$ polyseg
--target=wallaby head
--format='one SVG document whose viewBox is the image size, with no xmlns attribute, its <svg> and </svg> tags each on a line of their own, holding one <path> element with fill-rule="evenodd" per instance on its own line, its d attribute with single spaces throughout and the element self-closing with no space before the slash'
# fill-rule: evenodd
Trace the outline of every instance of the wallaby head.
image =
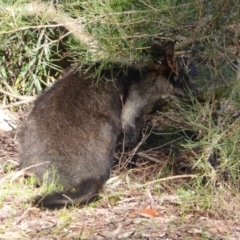
<svg viewBox="0 0 240 240">
<path fill-rule="evenodd" d="M 74 68 L 68 72 L 51 87 L 40 95 L 35 102 L 33 107 L 19 130 L 18 136 L 20 148 L 20 164 L 22 168 L 26 169 L 27 173 L 36 175 L 41 184 L 52 185 L 53 193 L 34 198 L 33 204 L 50 208 L 56 208 L 73 204 L 86 204 L 96 198 L 99 190 L 109 177 L 119 139 L 125 132 L 125 146 L 133 146 L 138 141 L 143 125 L 143 118 L 149 105 L 170 94 L 179 95 L 186 95 L 185 86 L 185 80 L 179 74 L 174 56 L 174 44 L 161 46 L 152 46 L 152 63 L 141 69 L 132 67 L 125 71 L 117 66 L 111 70 L 102 70 L 100 75 L 102 79 L 96 84 L 91 84 L 98 80 Z"/>
<path fill-rule="evenodd" d="M 133 83 L 128 89 L 122 111 L 122 124 L 124 132 L 125 147 L 132 147 L 139 139 L 143 123 L 144 116 L 151 105 L 158 101 L 173 95 L 183 98 L 189 98 L 189 91 L 195 92 L 194 84 L 190 84 L 188 77 L 183 71 L 178 69 L 178 65 L 174 53 L 174 42 L 168 42 L 164 45 L 160 45 L 156 44 L 151 47 L 152 64 L 147 69 L 141 71 L 141 81 Z"/>
<path fill-rule="evenodd" d="M 173 87 L 170 89 L 165 88 L 164 90 L 168 96 L 169 95 L 181 96 L 188 99 L 189 96 L 187 91 L 191 91 L 191 93 L 195 93 L 195 88 L 194 84 L 189 81 L 189 79 L 183 69 L 179 69 L 178 62 L 175 56 L 174 46 L 175 44 L 171 41 L 169 41 L 163 45 L 160 45 L 156 44 L 151 47 L 151 54 L 153 57 L 153 61 L 156 69 L 158 70 L 159 76 L 164 76 L 171 85 Z"/>
</svg>

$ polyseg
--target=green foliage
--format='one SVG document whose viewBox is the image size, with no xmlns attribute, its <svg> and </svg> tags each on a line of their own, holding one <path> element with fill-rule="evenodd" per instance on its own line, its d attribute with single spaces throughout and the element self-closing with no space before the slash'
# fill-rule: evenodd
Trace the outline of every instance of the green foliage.
<svg viewBox="0 0 240 240">
<path fill-rule="evenodd" d="M 160 0 L 136 1 L 130 0 L 114 0 L 100 1 L 96 0 L 86 1 L 74 1 L 70 0 L 60 1 L 42 1 L 45 7 L 38 14 L 38 10 L 30 11 L 27 2 L 19 0 L 7 1 L 2 0 L 0 10 L 0 61 L 1 65 L 0 76 L 6 83 L 1 85 L 3 89 L 10 88 L 17 95 L 29 95 L 40 92 L 56 78 L 61 71 L 72 63 L 80 61 L 81 63 L 95 61 L 96 57 L 92 54 L 98 52 L 104 64 L 110 61 L 141 61 L 146 49 L 150 46 L 152 41 L 160 41 L 168 39 L 180 41 L 191 40 L 193 47 L 194 42 L 199 43 L 206 49 L 209 55 L 216 56 L 216 46 L 224 47 L 226 43 L 233 41 L 233 35 L 226 32 L 227 26 L 235 23 L 239 16 L 238 1 L 209 1 L 211 2 L 187 0 L 183 1 L 173 0 L 164 1 Z M 78 27 L 84 30 L 82 35 L 86 34 L 96 41 L 94 44 L 87 40 L 84 42 L 68 34 L 68 30 L 61 26 L 67 23 L 78 19 Z M 53 3 L 55 11 L 49 13 Z M 6 102 L 13 99 L 5 99 Z"/>
<path fill-rule="evenodd" d="M 52 165 L 51 172 L 50 170 L 45 173 L 44 176 L 43 182 L 41 190 L 43 191 L 41 192 L 47 192 L 62 191 L 63 189 L 63 187 L 60 180 L 60 176 L 57 174 L 56 170 Z"/>
<path fill-rule="evenodd" d="M 63 50 L 58 48 L 60 44 L 59 42 L 56 46 L 55 39 L 57 31 L 56 28 L 54 33 L 53 29 L 41 28 L 43 29 L 29 29 L 14 33 L 15 34 L 6 34 L 3 39 L 0 49 L 0 61 L 1 67 L 0 67 L 2 78 L 7 81 L 9 85 L 13 88 L 17 95 L 21 94 L 30 95 L 34 92 L 39 93 L 42 91 L 44 85 L 48 84 L 52 76 L 57 72 L 61 71 L 61 66 L 59 66 L 63 52 Z M 46 80 L 49 76 L 50 78 L 47 82 Z"/>
<path fill-rule="evenodd" d="M 193 184 L 206 182 L 215 186 L 216 181 L 222 183 L 226 180 L 236 187 L 238 183 L 238 179 L 240 168 L 238 157 L 240 153 L 238 148 L 239 142 L 240 123 L 237 114 L 229 114 L 219 110 L 211 101 L 230 102 L 236 111 L 240 105 L 239 84 L 236 80 L 236 70 L 233 64 L 233 47 L 238 45 L 239 34 L 238 27 L 240 16 L 239 0 L 220 0 L 207 1 L 185 0 L 149 0 L 145 1 L 121 0 L 90 0 L 43 1 L 38 3 L 48 7 L 35 10 L 29 10 L 28 1 L 15 0 L 15 1 L 0 0 L 0 90 L 9 91 L 17 96 L 37 94 L 56 79 L 64 68 L 69 67 L 72 63 L 91 64 L 97 61 L 101 61 L 99 68 L 106 67 L 111 67 L 111 63 L 142 63 L 146 57 L 148 49 L 153 42 L 161 42 L 167 40 L 174 40 L 179 43 L 178 48 L 182 51 L 179 55 L 189 56 L 193 63 L 197 66 L 198 74 L 195 80 L 196 85 L 201 86 L 209 102 L 202 104 L 196 103 L 192 106 L 179 104 L 185 122 L 195 133 L 201 133 L 197 141 L 188 138 L 183 146 L 190 149 L 202 149 L 197 154 L 197 158 L 193 158 L 194 169 L 200 176 L 201 181 Z M 208 161 L 210 156 L 216 152 L 219 163 L 215 168 Z M 0 92 L 3 103 L 9 103 L 17 100 L 13 98 L 6 97 Z M 96 68 L 96 75 L 100 72 Z"/>
<path fill-rule="evenodd" d="M 190 149 L 195 154 L 190 159 L 190 171 L 199 174 L 199 177 L 191 181 L 195 189 L 204 188 L 205 190 L 207 186 L 214 191 L 220 187 L 231 189 L 235 192 L 240 186 L 239 178 L 240 170 L 240 165 L 239 158 L 240 152 L 239 148 L 240 140 L 240 134 L 239 103 L 239 91 L 235 91 L 238 89 L 238 83 L 237 81 L 233 87 L 233 91 L 220 98 L 221 102 L 218 101 L 212 98 L 206 104 L 195 103 L 191 106 L 182 104 L 177 106 L 180 109 L 183 117 L 180 121 L 188 124 L 188 128 L 197 133 L 197 137 L 194 138 L 186 136 L 184 142 L 180 143 L 185 149 Z"/>
</svg>

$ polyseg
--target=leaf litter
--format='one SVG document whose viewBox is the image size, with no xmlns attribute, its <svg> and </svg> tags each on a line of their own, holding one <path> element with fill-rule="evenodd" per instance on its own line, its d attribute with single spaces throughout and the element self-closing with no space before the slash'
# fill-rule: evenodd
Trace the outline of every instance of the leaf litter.
<svg viewBox="0 0 240 240">
<path fill-rule="evenodd" d="M 17 160 L 17 147 L 14 131 L 0 133 L 1 150 L 0 161 L 1 166 L 0 179 L 1 184 L 0 189 L 0 239 L 94 239 L 173 239 L 224 239 L 235 240 L 240 239 L 239 201 L 229 196 L 225 196 L 229 209 L 221 210 L 213 213 L 199 209 L 183 212 L 182 205 L 185 204 L 179 197 L 177 193 L 178 184 L 187 180 L 180 177 L 174 180 L 161 182 L 155 181 L 157 175 L 161 170 L 163 165 L 159 163 L 149 164 L 143 162 L 133 169 L 120 172 L 116 169 L 112 171 L 112 176 L 106 184 L 100 194 L 100 200 L 85 207 L 75 207 L 53 211 L 47 210 L 41 210 L 30 206 L 28 200 L 40 190 L 33 187 L 34 192 L 31 194 L 24 181 L 19 180 L 19 176 L 12 182 L 11 177 L 7 178 L 5 177 L 16 172 L 16 164 L 8 171 L 5 170 L 5 165 L 9 163 L 11 159 Z M 229 210 L 229 214 L 223 214 Z M 110 199 L 114 199 L 112 204 Z"/>
</svg>

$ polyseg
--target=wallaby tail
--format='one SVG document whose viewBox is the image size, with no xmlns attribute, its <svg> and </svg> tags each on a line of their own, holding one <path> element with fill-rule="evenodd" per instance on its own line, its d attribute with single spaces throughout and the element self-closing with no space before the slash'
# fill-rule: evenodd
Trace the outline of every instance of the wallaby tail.
<svg viewBox="0 0 240 240">
<path fill-rule="evenodd" d="M 85 205 L 97 199 L 99 190 L 101 189 L 103 184 L 99 179 L 95 179 L 91 178 L 83 181 L 77 186 L 73 187 L 72 189 L 60 192 L 55 192 L 40 196 L 35 197 L 32 202 L 32 205 L 35 206 L 42 208 L 54 209 L 58 209 L 74 205 Z"/>
</svg>

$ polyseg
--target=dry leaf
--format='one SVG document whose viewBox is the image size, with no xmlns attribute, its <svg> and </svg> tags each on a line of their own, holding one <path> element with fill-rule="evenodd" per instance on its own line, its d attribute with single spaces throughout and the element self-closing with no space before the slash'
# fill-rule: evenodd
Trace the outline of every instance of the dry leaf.
<svg viewBox="0 0 240 240">
<path fill-rule="evenodd" d="M 146 217 L 157 217 L 158 216 L 158 212 L 154 209 L 144 209 L 140 210 L 140 215 Z"/>
<path fill-rule="evenodd" d="M 116 196 L 112 196 L 108 198 L 109 202 L 109 203 L 111 206 L 115 206 L 117 203 L 118 202 L 120 201 L 120 197 Z"/>
</svg>

